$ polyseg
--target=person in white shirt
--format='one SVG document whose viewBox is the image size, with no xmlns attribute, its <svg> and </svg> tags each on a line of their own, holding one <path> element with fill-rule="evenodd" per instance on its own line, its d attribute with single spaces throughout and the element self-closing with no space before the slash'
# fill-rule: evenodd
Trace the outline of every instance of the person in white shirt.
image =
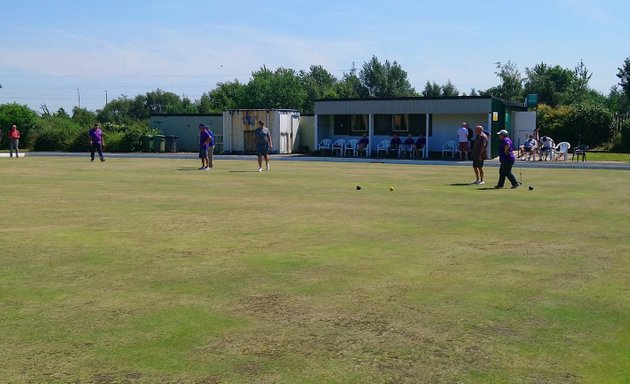
<svg viewBox="0 0 630 384">
<path fill-rule="evenodd" d="M 460 160 L 468 160 L 469 144 L 469 137 L 468 139 L 469 134 L 468 125 L 466 122 L 462 122 L 461 126 L 458 130 L 459 152 L 459 156 Z"/>
<path fill-rule="evenodd" d="M 541 139 L 541 150 L 540 157 L 539 161 L 548 160 L 546 159 L 553 160 L 551 157 L 552 148 L 554 148 L 554 144 L 553 140 L 549 137 L 544 135 Z"/>
</svg>

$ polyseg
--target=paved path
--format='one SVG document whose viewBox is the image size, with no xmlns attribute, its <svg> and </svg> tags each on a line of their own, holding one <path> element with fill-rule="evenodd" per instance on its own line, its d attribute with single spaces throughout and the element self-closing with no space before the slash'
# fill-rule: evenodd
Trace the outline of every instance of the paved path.
<svg viewBox="0 0 630 384">
<path fill-rule="evenodd" d="M 288 155 L 271 155 L 272 161 L 308 161 L 331 162 L 366 163 L 377 163 L 421 165 L 464 166 L 471 167 L 471 161 L 435 160 L 382 159 L 368 158 L 321 157 L 296 154 Z M 630 170 L 630 163 L 620 162 L 588 162 L 555 161 L 535 162 L 517 161 L 514 167 L 530 168 L 581 169 L 599 169 Z M 198 160 L 197 153 L 105 153 L 106 157 L 117 158 L 151 158 L 174 159 L 185 159 Z M 20 156 L 81 157 L 89 157 L 88 153 L 58 152 L 23 152 Z M 215 155 L 214 160 L 247 160 L 253 162 L 257 159 L 255 155 Z M 485 161 L 485 166 L 498 167 L 499 163 L 497 159 Z M 0 157 L 9 157 L 9 153 L 0 153 Z"/>
</svg>

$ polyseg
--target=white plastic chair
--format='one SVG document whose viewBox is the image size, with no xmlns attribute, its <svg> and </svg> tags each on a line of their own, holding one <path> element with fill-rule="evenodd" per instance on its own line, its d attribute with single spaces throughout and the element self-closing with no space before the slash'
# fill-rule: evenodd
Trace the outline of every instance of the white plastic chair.
<svg viewBox="0 0 630 384">
<path fill-rule="evenodd" d="M 380 152 L 384 152 L 384 157 L 387 157 L 388 152 L 389 148 L 390 140 L 383 140 L 377 144 L 377 157 L 379 157 Z"/>
<path fill-rule="evenodd" d="M 454 158 L 457 151 L 457 145 L 455 141 L 453 140 L 448 140 L 442 147 L 442 157 L 443 159 L 445 154 L 450 154 L 451 158 L 455 159 Z"/>
<path fill-rule="evenodd" d="M 348 141 L 347 141 L 345 146 L 343 155 L 346 156 L 349 150 L 351 152 L 351 156 L 356 157 L 357 155 L 357 150 L 358 140 L 356 139 L 352 139 Z"/>
<path fill-rule="evenodd" d="M 555 155 L 555 160 L 559 160 L 561 156 L 562 157 L 564 158 L 564 161 L 567 161 L 568 155 L 568 151 L 571 147 L 570 143 L 566 142 L 561 142 L 556 145 L 554 149 Z"/>
<path fill-rule="evenodd" d="M 332 142 L 330 139 L 326 138 L 322 140 L 321 140 L 318 146 L 318 151 L 319 149 L 320 153 L 323 153 L 324 150 L 329 151 L 331 151 Z"/>
<path fill-rule="evenodd" d="M 405 154 L 407 158 L 412 158 L 413 156 L 414 149 L 415 145 L 413 144 L 404 144 L 404 143 L 399 146 L 398 155 L 399 158 L 402 158 L 403 154 Z"/>
<path fill-rule="evenodd" d="M 339 152 L 339 156 L 343 156 L 345 148 L 346 143 L 345 139 L 337 139 L 332 145 L 332 156 L 335 156 L 335 152 Z"/>
</svg>

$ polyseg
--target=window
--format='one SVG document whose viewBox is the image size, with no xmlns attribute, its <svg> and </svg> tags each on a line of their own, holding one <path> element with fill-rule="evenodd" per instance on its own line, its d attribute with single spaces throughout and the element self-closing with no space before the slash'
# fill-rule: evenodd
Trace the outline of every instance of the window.
<svg viewBox="0 0 630 384">
<path fill-rule="evenodd" d="M 392 131 L 395 132 L 407 132 L 408 130 L 408 115 L 404 115 L 396 114 L 392 116 Z"/>
<path fill-rule="evenodd" d="M 390 135 L 392 131 L 392 115 L 380 115 L 376 114 L 378 115 L 374 115 L 374 135 Z"/>
<path fill-rule="evenodd" d="M 363 133 L 367 133 L 368 119 L 368 115 L 352 115 L 352 121 L 351 130 L 352 132 Z"/>
<path fill-rule="evenodd" d="M 349 135 L 351 130 L 352 120 L 352 115 L 334 115 L 334 135 Z"/>
</svg>

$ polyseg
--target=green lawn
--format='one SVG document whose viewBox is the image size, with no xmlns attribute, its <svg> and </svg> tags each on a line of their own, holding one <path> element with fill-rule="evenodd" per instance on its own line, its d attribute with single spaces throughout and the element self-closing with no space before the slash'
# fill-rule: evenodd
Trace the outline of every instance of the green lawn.
<svg viewBox="0 0 630 384">
<path fill-rule="evenodd" d="M 628 163 L 630 160 L 630 154 L 626 153 L 597 152 L 588 152 L 585 158 L 589 161 L 605 161 L 624 162 Z M 569 154 L 569 160 L 571 160 L 572 154 Z"/>
<path fill-rule="evenodd" d="M 0 210 L 3 215 L 0 240 L 0 382 L 13 383 L 629 383 L 630 364 L 630 241 L 630 172 L 523 168 L 524 183 L 536 189 L 492 190 L 466 184 L 473 179 L 470 167 L 274 161 L 271 172 L 257 173 L 255 161 L 218 161 L 215 171 L 197 172 L 198 160 L 110 159 L 105 163 L 91 163 L 85 158 L 28 157 L 21 159 L 0 159 Z M 495 184 L 497 168 L 488 167 L 487 187 Z"/>
</svg>

